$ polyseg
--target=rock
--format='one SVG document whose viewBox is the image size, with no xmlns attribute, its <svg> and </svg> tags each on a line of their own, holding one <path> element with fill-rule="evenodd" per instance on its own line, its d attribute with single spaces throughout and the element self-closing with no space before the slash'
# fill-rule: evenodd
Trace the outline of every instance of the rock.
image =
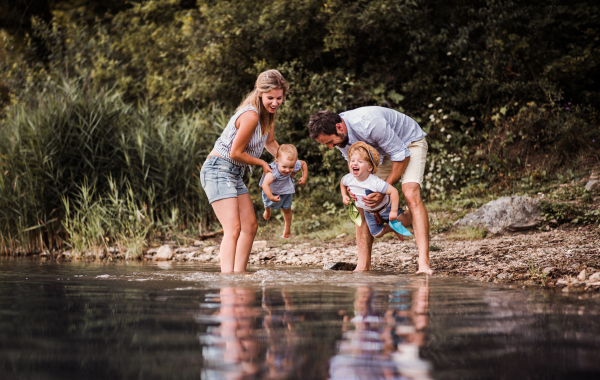
<svg viewBox="0 0 600 380">
<path fill-rule="evenodd" d="M 194 246 L 199 247 L 203 245 L 202 241 L 198 240 L 195 240 L 193 244 Z"/>
<path fill-rule="evenodd" d="M 345 237 L 348 235 L 345 233 L 343 233 L 341 234 L 337 236 L 336 235 L 336 239 L 340 239 Z"/>
<path fill-rule="evenodd" d="M 570 292 L 579 291 L 583 290 L 586 284 L 585 283 L 581 281 L 575 280 L 562 290 L 564 291 L 562 292 Z"/>
<path fill-rule="evenodd" d="M 589 276 L 589 280 L 594 282 L 599 281 L 600 281 L 600 272 L 597 272 Z"/>
<path fill-rule="evenodd" d="M 543 269 L 542 273 L 546 275 L 550 275 L 552 272 L 556 270 L 556 268 L 554 267 L 547 267 Z"/>
<path fill-rule="evenodd" d="M 598 180 L 591 180 L 586 183 L 585 187 L 588 192 L 596 191 L 600 190 L 600 181 Z"/>
<path fill-rule="evenodd" d="M 326 263 L 323 268 L 323 269 L 328 270 L 337 270 L 352 271 L 356 268 L 356 264 L 343 262 L 329 262 L 331 263 Z"/>
<path fill-rule="evenodd" d="M 488 203 L 475 212 L 468 215 L 454 223 L 454 226 L 470 226 L 474 227 L 485 228 L 493 234 L 498 234 L 530 229 L 534 228 L 541 219 L 541 210 L 538 199 L 522 196 L 516 196 L 514 197 L 503 197 Z"/>
<path fill-rule="evenodd" d="M 562 278 L 558 280 L 557 279 L 556 286 L 566 286 L 571 282 L 570 279 L 566 278 Z"/>
<path fill-rule="evenodd" d="M 189 252 L 196 251 L 199 249 L 195 247 L 181 247 L 183 248 L 178 248 L 173 252 L 178 253 L 185 253 Z"/>
<path fill-rule="evenodd" d="M 162 245 L 158 250 L 156 254 L 153 258 L 153 261 L 167 261 L 173 258 L 173 252 L 170 247 L 170 246 L 166 245 Z"/>
<path fill-rule="evenodd" d="M 252 251 L 254 252 L 262 250 L 266 248 L 267 246 L 267 241 L 254 241 L 252 245 Z"/>
<path fill-rule="evenodd" d="M 581 281 L 585 281 L 587 278 L 587 274 L 586 269 L 583 269 L 579 274 L 577 277 L 577 279 Z"/>
<path fill-rule="evenodd" d="M 500 273 L 502 274 L 498 274 L 497 277 L 498 279 L 503 280 L 509 279 L 513 276 L 511 274 L 507 273 Z"/>
<path fill-rule="evenodd" d="M 203 249 L 204 252 L 209 254 L 213 252 L 216 248 L 217 247 L 212 246 L 214 247 L 208 247 Z"/>
</svg>

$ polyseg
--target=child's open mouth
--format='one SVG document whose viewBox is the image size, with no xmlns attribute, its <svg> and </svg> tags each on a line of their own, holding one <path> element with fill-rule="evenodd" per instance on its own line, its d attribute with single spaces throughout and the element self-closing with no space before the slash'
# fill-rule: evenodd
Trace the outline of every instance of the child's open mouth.
<svg viewBox="0 0 600 380">
<path fill-rule="evenodd" d="M 352 168 L 352 172 L 354 175 L 358 175 L 359 171 L 359 168 L 355 167 Z"/>
</svg>

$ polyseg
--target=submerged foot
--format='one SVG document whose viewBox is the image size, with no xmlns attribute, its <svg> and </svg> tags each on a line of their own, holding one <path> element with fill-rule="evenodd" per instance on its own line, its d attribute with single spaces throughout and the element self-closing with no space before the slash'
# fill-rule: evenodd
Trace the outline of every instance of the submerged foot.
<svg viewBox="0 0 600 380">
<path fill-rule="evenodd" d="M 433 271 L 429 266 L 429 265 L 424 264 L 426 265 L 419 265 L 418 271 L 415 273 L 418 274 L 423 273 L 429 275 L 433 275 Z"/>
<path fill-rule="evenodd" d="M 271 216 L 271 210 L 269 208 L 265 208 L 265 212 L 263 214 L 263 218 L 266 220 L 270 220 Z"/>
</svg>

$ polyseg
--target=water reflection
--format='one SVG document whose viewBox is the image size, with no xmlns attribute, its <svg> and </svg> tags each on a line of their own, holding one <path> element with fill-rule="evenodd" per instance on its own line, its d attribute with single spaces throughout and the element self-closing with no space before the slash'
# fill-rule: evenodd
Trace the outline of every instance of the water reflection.
<svg viewBox="0 0 600 380">
<path fill-rule="evenodd" d="M 331 380 L 352 379 L 360 380 L 399 379 L 429 379 L 429 365 L 419 357 L 419 349 L 425 342 L 423 329 L 427 326 L 427 311 L 429 295 L 429 285 L 425 282 L 416 289 L 402 288 L 389 292 L 378 292 L 367 286 L 359 287 L 356 292 L 353 317 L 344 316 L 343 338 L 339 345 L 339 353 L 331 359 L 330 376 Z"/>
<path fill-rule="evenodd" d="M 304 314 L 295 309 L 293 295 L 287 289 L 255 289 L 239 287 L 225 287 L 220 289 L 219 294 L 208 294 L 202 306 L 203 311 L 196 316 L 197 321 L 206 326 L 206 332 L 200 335 L 204 365 L 202 379 L 300 379 L 307 375 L 305 367 L 316 366 L 315 358 L 309 359 L 305 348 L 311 337 L 298 331 L 310 331 L 308 319 L 315 320 L 314 311 L 304 310 Z M 429 288 L 427 283 L 396 286 L 392 291 L 375 290 L 367 285 L 356 288 L 352 303 L 348 303 L 348 309 L 339 309 L 335 316 L 323 312 L 323 319 L 337 318 L 341 322 L 329 342 L 337 350 L 330 356 L 322 352 L 317 361 L 328 362 L 330 367 L 313 371 L 310 375 L 318 378 L 370 380 L 389 379 L 409 379 L 420 380 L 429 379 L 429 364 L 420 358 L 419 350 L 425 343 L 425 329 L 428 323 Z"/>
</svg>

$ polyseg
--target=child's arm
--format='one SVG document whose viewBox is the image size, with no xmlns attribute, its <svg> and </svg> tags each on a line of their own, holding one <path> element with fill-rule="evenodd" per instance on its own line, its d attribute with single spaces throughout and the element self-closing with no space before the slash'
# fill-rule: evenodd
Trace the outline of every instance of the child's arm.
<svg viewBox="0 0 600 380">
<path fill-rule="evenodd" d="M 399 194 L 397 189 L 391 185 L 388 185 L 387 190 L 386 188 L 385 194 L 386 194 L 390 195 L 391 203 L 391 210 L 389 216 L 389 221 L 396 220 L 398 216 L 397 212 L 399 203 Z"/>
<path fill-rule="evenodd" d="M 298 184 L 300 185 L 304 185 L 306 182 L 308 173 L 307 166 L 306 162 L 301 160 L 297 160 L 299 161 L 301 165 L 302 177 L 299 179 Z"/>
<path fill-rule="evenodd" d="M 350 197 L 348 196 L 348 192 L 346 187 L 343 183 L 343 178 L 340 182 L 340 190 L 343 198 L 343 202 L 345 205 L 349 205 L 350 201 Z"/>
<path fill-rule="evenodd" d="M 263 181 L 262 188 L 267 198 L 274 202 L 278 202 L 281 198 L 278 196 L 274 196 L 270 188 L 270 185 L 274 180 L 272 173 L 266 173 Z"/>
</svg>

